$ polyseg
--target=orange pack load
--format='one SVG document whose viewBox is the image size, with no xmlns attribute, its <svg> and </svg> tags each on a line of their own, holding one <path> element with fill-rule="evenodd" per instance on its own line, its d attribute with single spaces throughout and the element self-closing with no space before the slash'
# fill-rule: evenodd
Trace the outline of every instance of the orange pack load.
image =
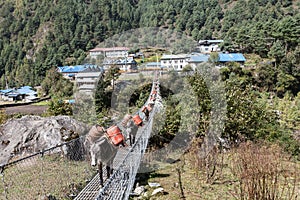
<svg viewBox="0 0 300 200">
<path fill-rule="evenodd" d="M 143 120 L 141 118 L 138 114 L 132 117 L 132 118 L 135 124 L 135 125 L 139 126 L 142 125 Z"/>
<path fill-rule="evenodd" d="M 153 89 L 152 94 L 157 94 L 157 92 L 158 91 L 154 90 Z"/>
<path fill-rule="evenodd" d="M 122 143 L 124 141 L 124 137 L 119 127 L 115 125 L 112 126 L 106 130 L 108 138 L 109 138 L 114 145 L 118 145 Z"/>
</svg>

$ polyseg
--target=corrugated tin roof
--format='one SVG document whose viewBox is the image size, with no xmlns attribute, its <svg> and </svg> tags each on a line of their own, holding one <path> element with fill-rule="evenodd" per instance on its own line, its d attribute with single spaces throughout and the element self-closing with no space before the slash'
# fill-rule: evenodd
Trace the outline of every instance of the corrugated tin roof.
<svg viewBox="0 0 300 200">
<path fill-rule="evenodd" d="M 0 93 L 4 93 L 2 94 L 8 93 L 14 90 L 12 89 L 6 89 L 4 90 L 0 90 Z"/>
<path fill-rule="evenodd" d="M 30 95 L 37 94 L 37 92 L 31 89 L 33 88 L 29 86 L 24 86 L 19 88 L 16 90 L 17 93 L 22 94 L 26 94 Z"/>
<path fill-rule="evenodd" d="M 115 51 L 129 51 L 129 48 L 125 47 L 112 47 L 110 48 L 95 48 L 88 51 L 93 52 L 100 52 Z"/>
<path fill-rule="evenodd" d="M 88 68 L 96 68 L 99 66 L 90 64 L 86 64 L 84 65 L 68 66 L 66 66 L 58 67 L 58 71 L 62 73 L 77 73 L 82 71 Z"/>
<path fill-rule="evenodd" d="M 87 68 L 86 66 L 82 65 L 78 65 L 76 66 L 68 66 L 58 67 L 60 68 L 60 72 L 65 73 L 74 73 L 82 71 Z"/>
<path fill-rule="evenodd" d="M 87 72 L 83 71 L 85 72 L 80 72 L 77 74 L 77 78 L 84 78 L 87 77 L 85 78 L 94 77 L 98 77 L 104 72 L 93 72 L 95 71 L 91 72 Z M 76 81 L 81 81 L 79 80 L 78 80 Z"/>
<path fill-rule="evenodd" d="M 190 57 L 189 62 L 195 63 L 200 62 L 207 62 L 209 58 L 209 55 L 205 54 L 191 54 Z"/>
<path fill-rule="evenodd" d="M 145 66 L 150 67 L 151 66 L 152 68 L 152 66 L 156 67 L 156 66 L 160 67 L 161 65 L 161 63 L 159 62 L 149 62 L 145 64 L 147 65 Z"/>
<path fill-rule="evenodd" d="M 161 58 L 161 60 L 168 59 L 184 59 L 188 57 L 187 54 L 180 54 L 176 55 L 163 55 Z"/>
<path fill-rule="evenodd" d="M 223 40 L 199 40 L 200 45 L 201 44 L 206 43 L 210 44 L 211 43 L 221 43 L 225 41 Z"/>
<path fill-rule="evenodd" d="M 104 72 L 104 71 L 103 67 L 97 67 L 99 66 L 95 67 L 89 67 L 82 71 L 80 71 L 84 73 L 93 72 Z"/>
<path fill-rule="evenodd" d="M 239 53 L 219 53 L 219 62 L 242 62 L 246 61 L 245 56 L 244 58 L 243 54 Z"/>
<path fill-rule="evenodd" d="M 161 60 L 165 60 L 182 59 L 190 59 L 187 61 L 192 62 L 207 62 L 209 57 L 209 55 L 197 53 L 193 53 L 191 54 L 187 54 L 171 55 L 163 55 L 161 58 Z"/>
</svg>

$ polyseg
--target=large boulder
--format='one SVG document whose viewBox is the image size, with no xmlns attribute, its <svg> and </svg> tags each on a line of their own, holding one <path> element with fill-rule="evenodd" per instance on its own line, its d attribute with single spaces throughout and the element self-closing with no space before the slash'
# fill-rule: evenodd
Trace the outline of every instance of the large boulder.
<svg viewBox="0 0 300 200">
<path fill-rule="evenodd" d="M 16 157 L 22 155 L 28 155 L 39 152 L 46 149 L 50 148 L 79 137 L 79 136 L 84 135 L 88 132 L 89 128 L 88 126 L 68 116 L 55 116 L 49 117 L 29 116 L 25 116 L 18 119 L 10 119 L 4 124 L 0 126 L 0 165 L 6 164 L 12 157 Z M 67 154 L 69 152 L 64 152 Z"/>
</svg>

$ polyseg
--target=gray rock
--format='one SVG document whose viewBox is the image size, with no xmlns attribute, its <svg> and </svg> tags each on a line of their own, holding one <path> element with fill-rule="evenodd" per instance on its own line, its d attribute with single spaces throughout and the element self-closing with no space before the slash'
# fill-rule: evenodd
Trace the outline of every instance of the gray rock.
<svg viewBox="0 0 300 200">
<path fill-rule="evenodd" d="M 134 191 L 134 194 L 139 196 L 140 195 L 145 191 L 145 190 L 144 186 L 138 186 L 140 187 L 136 187 Z"/>
<path fill-rule="evenodd" d="M 42 150 L 47 149 L 79 137 L 80 135 L 84 135 L 88 132 L 89 128 L 87 125 L 77 121 L 69 116 L 55 116 L 49 117 L 29 116 L 25 116 L 18 119 L 10 119 L 4 124 L 0 126 L 0 165 L 6 164 L 10 159 L 14 157 L 18 157 L 28 155 L 42 151 Z"/>
<path fill-rule="evenodd" d="M 160 188 L 157 188 L 152 192 L 151 196 L 152 196 L 156 195 L 160 193 L 163 194 L 164 192 L 164 190 L 161 186 Z"/>
<path fill-rule="evenodd" d="M 151 188 L 154 187 L 159 187 L 162 186 L 158 183 L 155 183 L 149 182 L 148 184 Z"/>
</svg>

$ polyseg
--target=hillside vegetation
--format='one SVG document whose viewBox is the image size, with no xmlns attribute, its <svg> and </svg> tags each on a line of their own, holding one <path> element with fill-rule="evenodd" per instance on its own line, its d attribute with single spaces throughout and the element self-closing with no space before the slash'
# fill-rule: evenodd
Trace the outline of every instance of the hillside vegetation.
<svg viewBox="0 0 300 200">
<path fill-rule="evenodd" d="M 58 0 L 52 1 L 34 0 L 8 0 L 0 2 L 0 74 L 1 78 L 0 88 L 4 87 L 6 82 L 12 87 L 23 85 L 39 85 L 50 68 L 63 65 L 71 65 L 83 63 L 86 56 L 86 52 L 102 41 L 116 33 L 135 28 L 144 27 L 163 27 L 183 32 L 197 40 L 217 38 L 225 40 L 224 50 L 239 51 L 243 53 L 254 53 L 264 57 L 275 58 L 277 63 L 286 58 L 291 65 L 299 64 L 299 43 L 300 25 L 299 2 L 290 0 L 241 0 L 237 1 L 223 0 L 167 0 L 163 1 L 157 0 L 118 0 L 114 1 L 102 0 Z M 287 78 L 290 84 L 294 84 L 294 78 L 298 78 L 298 74 L 286 68 L 281 77 Z"/>
</svg>

